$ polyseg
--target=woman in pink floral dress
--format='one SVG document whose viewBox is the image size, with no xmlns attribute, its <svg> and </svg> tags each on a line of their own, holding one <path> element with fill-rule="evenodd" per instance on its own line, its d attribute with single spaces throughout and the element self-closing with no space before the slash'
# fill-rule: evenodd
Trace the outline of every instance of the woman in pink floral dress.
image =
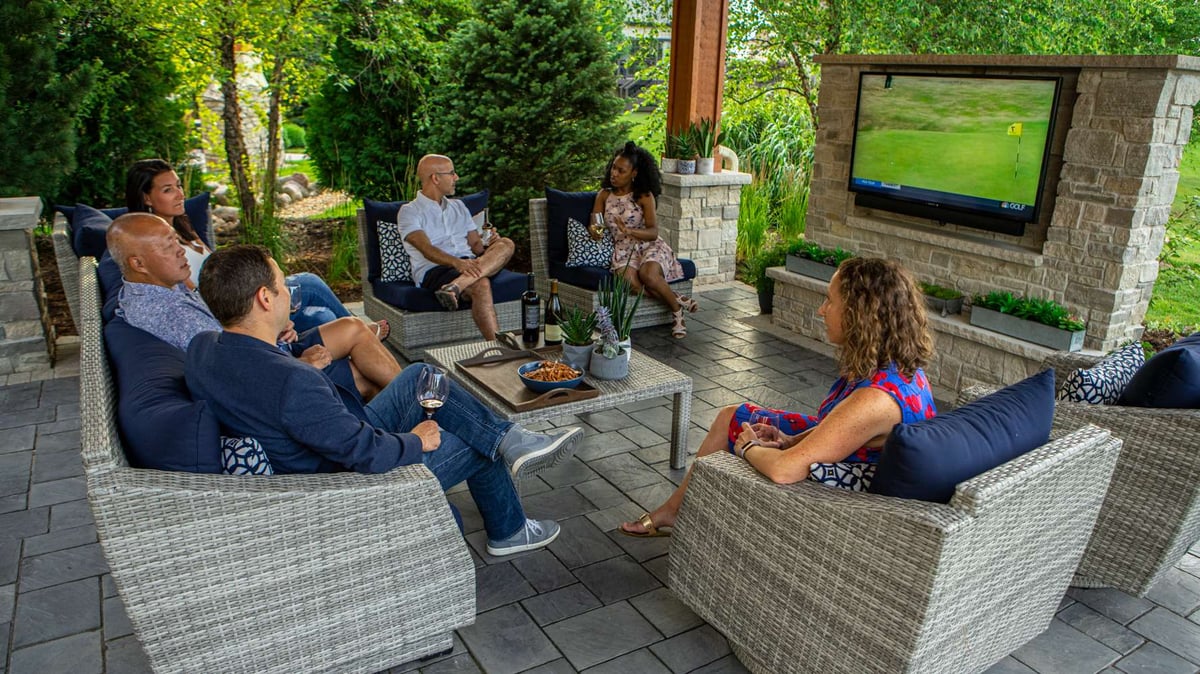
<svg viewBox="0 0 1200 674">
<path fill-rule="evenodd" d="M 614 236 L 614 253 L 610 269 L 615 273 L 624 273 L 635 293 L 644 288 L 647 294 L 665 303 L 673 314 L 672 336 L 679 338 L 686 336 L 683 312 L 696 312 L 699 304 L 691 297 L 676 295 L 668 283 L 684 278 L 684 273 L 670 246 L 659 235 L 656 219 L 655 206 L 657 196 L 661 194 L 661 175 L 652 155 L 632 142 L 627 142 L 614 156 L 608 166 L 602 188 L 597 194 L 592 213 L 602 213 Z"/>
</svg>

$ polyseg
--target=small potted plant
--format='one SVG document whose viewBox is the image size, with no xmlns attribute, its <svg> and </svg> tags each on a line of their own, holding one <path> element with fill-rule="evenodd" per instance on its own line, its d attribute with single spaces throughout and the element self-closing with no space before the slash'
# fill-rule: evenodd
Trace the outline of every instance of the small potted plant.
<svg viewBox="0 0 1200 674">
<path fill-rule="evenodd" d="M 600 325 L 599 308 L 607 309 L 609 317 L 617 334 L 619 340 L 624 346 L 631 347 L 631 333 L 633 325 L 633 319 L 642 298 L 643 291 L 634 296 L 629 281 L 624 277 L 624 268 L 621 273 L 613 273 L 608 278 L 601 280 L 597 293 L 597 320 Z M 628 360 L 628 350 L 624 356 Z"/>
<path fill-rule="evenodd" d="M 664 153 L 660 162 L 660 169 L 662 173 L 676 173 L 678 169 L 679 156 L 681 152 L 679 145 L 679 137 L 675 134 L 668 132 L 665 134 L 664 147 Z"/>
<path fill-rule="evenodd" d="M 972 299 L 970 324 L 1061 351 L 1076 351 L 1082 348 L 1086 325 L 1071 315 L 1067 309 L 1053 300 L 1015 295 L 1009 292 L 994 291 L 985 295 L 975 295 Z"/>
<path fill-rule="evenodd" d="M 775 280 L 769 277 L 766 272 L 768 268 L 773 267 L 784 266 L 786 258 L 786 248 L 782 243 L 769 246 L 765 246 L 756 253 L 750 256 L 743 262 L 742 273 L 744 282 L 755 287 L 758 297 L 761 314 L 773 314 L 773 300 L 775 285 Z"/>
<path fill-rule="evenodd" d="M 560 319 L 560 325 L 563 336 L 563 360 L 572 367 L 580 371 L 588 371 L 591 355 L 594 345 L 594 339 L 593 335 L 597 326 L 597 318 L 595 312 L 587 312 L 576 305 L 564 311 Z"/>
<path fill-rule="evenodd" d="M 932 311 L 937 312 L 942 316 L 961 313 L 964 297 L 963 293 L 953 289 L 934 284 L 921 282 L 920 286 L 925 298 L 927 307 Z"/>
<path fill-rule="evenodd" d="M 854 256 L 851 252 L 844 250 L 839 247 L 831 250 L 803 240 L 795 241 L 789 248 L 786 263 L 787 271 L 823 280 L 828 282 L 843 261 Z"/>
<path fill-rule="evenodd" d="M 682 175 L 690 175 L 696 173 L 696 160 L 693 154 L 694 148 L 694 138 L 690 127 L 679 132 L 675 135 L 675 147 L 680 156 L 677 162 L 677 172 Z"/>
<path fill-rule="evenodd" d="M 713 155 L 716 144 L 716 126 L 711 118 L 702 118 L 691 125 L 691 134 L 693 145 L 693 149 L 697 157 L 696 174 L 701 175 L 712 174 L 714 169 L 714 160 Z"/>
<path fill-rule="evenodd" d="M 602 306 L 597 308 L 596 315 L 599 332 L 599 339 L 592 353 L 589 370 L 593 377 L 610 380 L 621 379 L 629 374 L 629 347 L 622 344 L 608 308 Z"/>
</svg>

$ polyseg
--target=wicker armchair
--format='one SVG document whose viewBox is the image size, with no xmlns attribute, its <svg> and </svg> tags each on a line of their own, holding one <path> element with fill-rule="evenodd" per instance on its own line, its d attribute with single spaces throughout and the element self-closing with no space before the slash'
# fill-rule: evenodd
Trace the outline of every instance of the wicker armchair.
<svg viewBox="0 0 1200 674">
<path fill-rule="evenodd" d="M 387 319 L 392 333 L 387 343 L 409 361 L 423 360 L 425 347 L 483 339 L 468 310 L 447 312 L 443 311 L 416 312 L 400 309 L 378 298 L 375 293 L 372 281 L 368 278 L 367 249 L 368 234 L 364 209 L 359 209 L 357 213 L 359 257 L 360 263 L 364 313 L 372 320 Z M 521 327 L 521 302 L 516 300 L 494 304 L 501 332 L 517 330 Z"/>
<path fill-rule="evenodd" d="M 1057 401 L 1055 415 L 1055 428 L 1071 428 L 1090 423 L 1110 430 L 1125 441 L 1109 490 L 1073 584 L 1085 587 L 1111 586 L 1141 597 L 1168 572 L 1200 538 L 1200 410 L 1127 407 Z M 1092 366 L 1096 359 L 1078 354 L 1054 354 L 1043 365 L 1054 368 L 1059 383 L 1077 368 Z"/>
<path fill-rule="evenodd" d="M 116 428 L 114 389 L 102 339 L 94 259 L 80 260 L 82 448 L 88 495 L 104 554 L 137 635 L 155 672 L 278 672 L 321 671 L 376 672 L 451 647 L 451 631 L 474 622 L 474 567 L 436 479 L 422 466 L 404 467 L 382 475 L 339 474 L 262 476 L 205 475 L 133 469 L 127 463 Z"/>
<path fill-rule="evenodd" d="M 529 201 L 531 262 L 538 284 L 538 291 L 544 296 L 548 296 L 551 275 L 548 254 L 548 221 L 546 198 L 536 198 Z M 673 323 L 671 314 L 666 305 L 661 302 L 647 299 L 641 302 L 633 318 L 632 328 L 640 328 Z M 564 306 L 576 306 L 594 309 L 598 307 L 595 291 L 559 281 L 559 296 Z M 692 295 L 692 280 L 681 280 L 671 283 L 671 288 L 680 295 Z"/>
<path fill-rule="evenodd" d="M 670 586 L 678 597 L 725 635 L 742 663 L 754 672 L 979 672 L 1048 628 L 1086 543 L 1121 444 L 1105 430 L 1087 426 L 961 484 L 948 505 L 905 500 L 837 489 L 811 482 L 779 487 L 728 453 L 718 453 L 698 461 L 672 537 L 669 566 Z"/>
</svg>

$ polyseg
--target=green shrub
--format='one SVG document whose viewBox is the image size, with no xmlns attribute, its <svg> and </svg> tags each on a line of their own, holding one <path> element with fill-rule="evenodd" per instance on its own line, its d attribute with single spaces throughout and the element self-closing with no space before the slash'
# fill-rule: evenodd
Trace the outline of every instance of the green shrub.
<svg viewBox="0 0 1200 674">
<path fill-rule="evenodd" d="M 356 215 L 345 219 L 334 232 L 332 244 L 332 249 L 327 278 L 331 280 L 337 280 L 355 282 L 360 279 L 360 264 L 358 252 L 357 228 Z"/>
<path fill-rule="evenodd" d="M 802 237 L 805 231 L 811 178 L 811 164 L 807 167 L 786 169 L 788 177 L 779 184 L 780 198 L 778 206 L 777 229 L 781 239 L 785 241 L 793 241 Z"/>
<path fill-rule="evenodd" d="M 306 147 L 306 133 L 304 128 L 294 123 L 285 123 L 282 127 L 282 138 L 285 149 L 301 149 Z"/>
<path fill-rule="evenodd" d="M 840 248 L 828 249 L 804 240 L 797 240 L 788 245 L 786 253 L 799 255 L 801 257 L 832 266 L 837 267 L 845 260 L 854 257 L 853 253 Z"/>
<path fill-rule="evenodd" d="M 1077 331 L 1085 329 L 1085 324 L 1072 316 L 1067 309 L 1053 300 L 1015 295 L 1010 292 L 994 291 L 985 295 L 977 294 L 972 299 L 972 304 L 1027 320 L 1070 331 Z"/>
<path fill-rule="evenodd" d="M 742 264 L 742 278 L 744 282 L 753 286 L 760 292 L 773 291 L 774 287 L 774 280 L 765 274 L 768 268 L 781 266 L 785 264 L 788 247 L 782 243 L 777 243 L 761 249 L 756 253 L 748 257 Z"/>
<path fill-rule="evenodd" d="M 737 229 L 736 248 L 736 259 L 745 260 L 759 252 L 764 244 L 770 224 L 770 206 L 765 187 L 757 180 L 745 186 L 741 190 Z"/>
<path fill-rule="evenodd" d="M 951 300 L 963 297 L 964 294 L 954 289 L 948 288 L 935 284 L 921 282 L 920 287 L 923 294 L 939 299 L 946 300 Z"/>
</svg>

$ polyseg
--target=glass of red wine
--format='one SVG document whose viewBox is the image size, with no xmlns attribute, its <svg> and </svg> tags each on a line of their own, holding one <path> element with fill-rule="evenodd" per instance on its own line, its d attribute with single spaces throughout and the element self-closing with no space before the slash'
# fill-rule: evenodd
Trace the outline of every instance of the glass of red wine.
<svg viewBox="0 0 1200 674">
<path fill-rule="evenodd" d="M 431 419 L 435 411 L 443 405 L 449 393 L 449 380 L 445 370 L 435 366 L 425 364 L 418 378 L 417 391 L 417 399 L 424 411 L 426 419 Z"/>
</svg>

